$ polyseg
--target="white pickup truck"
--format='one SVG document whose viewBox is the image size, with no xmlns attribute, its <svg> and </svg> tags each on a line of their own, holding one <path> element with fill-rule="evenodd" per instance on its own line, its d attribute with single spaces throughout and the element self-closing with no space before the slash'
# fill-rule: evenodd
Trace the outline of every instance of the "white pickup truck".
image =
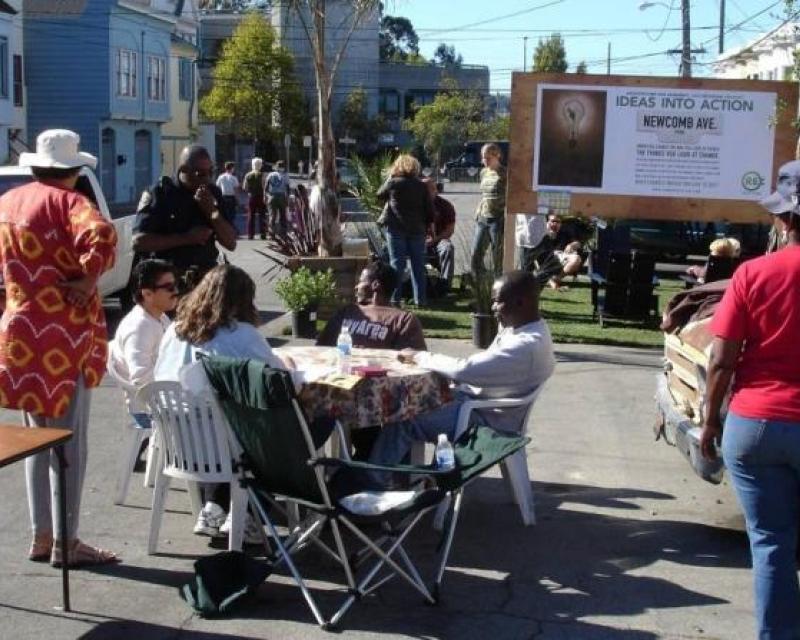
<svg viewBox="0 0 800 640">
<path fill-rule="evenodd" d="M 87 167 L 82 167 L 76 189 L 94 202 L 104 218 L 111 220 L 115 227 L 118 239 L 116 261 L 114 267 L 102 275 L 98 283 L 98 288 L 102 297 L 118 296 L 124 310 L 130 303 L 128 288 L 134 255 L 132 247 L 132 239 L 135 214 L 113 218 L 94 172 Z M 0 195 L 10 189 L 30 182 L 33 178 L 29 168 L 16 166 L 0 167 Z"/>
</svg>

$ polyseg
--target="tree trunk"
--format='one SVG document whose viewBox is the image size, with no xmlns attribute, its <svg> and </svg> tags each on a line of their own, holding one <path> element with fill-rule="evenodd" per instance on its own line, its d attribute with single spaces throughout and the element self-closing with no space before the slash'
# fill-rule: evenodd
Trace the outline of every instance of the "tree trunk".
<svg viewBox="0 0 800 640">
<path fill-rule="evenodd" d="M 315 70 L 317 75 L 318 109 L 318 140 L 318 157 L 317 180 L 322 193 L 322 201 L 324 205 L 319 213 L 320 217 L 319 223 L 320 233 L 319 256 L 340 256 L 342 252 L 342 234 L 340 229 L 338 191 L 336 176 L 335 149 L 335 141 L 332 128 L 331 113 L 331 85 L 333 80 L 326 67 L 325 53 L 325 9 L 314 14 L 315 29 L 319 43 L 317 60 L 315 60 Z"/>
</svg>

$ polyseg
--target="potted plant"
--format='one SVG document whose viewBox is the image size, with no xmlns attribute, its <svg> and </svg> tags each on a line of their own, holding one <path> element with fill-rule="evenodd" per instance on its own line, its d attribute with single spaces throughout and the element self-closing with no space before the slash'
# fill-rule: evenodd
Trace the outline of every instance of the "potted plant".
<svg viewBox="0 0 800 640">
<path fill-rule="evenodd" d="M 334 299 L 336 290 L 333 273 L 330 269 L 326 271 L 312 271 L 305 267 L 301 267 L 287 277 L 278 281 L 275 287 L 276 294 L 282 299 L 287 308 L 291 312 L 292 324 L 292 335 L 296 338 L 316 338 L 316 312 L 320 304 Z"/>
</svg>

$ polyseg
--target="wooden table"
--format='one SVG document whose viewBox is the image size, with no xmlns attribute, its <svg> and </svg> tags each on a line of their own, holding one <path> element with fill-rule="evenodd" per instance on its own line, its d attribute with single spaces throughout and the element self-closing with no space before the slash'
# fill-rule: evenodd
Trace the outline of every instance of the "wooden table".
<svg viewBox="0 0 800 640">
<path fill-rule="evenodd" d="M 353 348 L 350 366 L 366 365 L 383 367 L 388 371 L 386 376 L 364 378 L 355 388 L 348 390 L 325 384 L 323 380 L 316 381 L 312 380 L 304 384 L 299 394 L 299 399 L 309 418 L 329 417 L 337 419 L 348 430 L 406 420 L 416 415 L 434 410 L 452 399 L 449 380 L 434 372 L 412 365 L 402 364 L 397 357 L 398 351 L 381 349 L 365 349 Z M 274 349 L 277 354 L 291 357 L 299 371 L 308 372 L 312 370 L 334 372 L 337 365 L 337 352 L 335 347 L 300 346 Z"/>
<path fill-rule="evenodd" d="M 65 476 L 64 472 L 66 464 L 63 452 L 63 444 L 73 437 L 72 430 L 54 428 L 22 427 L 14 425 L 0 424 L 0 468 L 14 463 L 54 447 L 59 463 L 59 507 L 61 524 L 60 539 L 65 545 L 67 538 L 67 518 Z M 64 554 L 62 565 L 62 591 L 64 611 L 71 611 L 70 604 L 68 565 L 66 554 Z"/>
</svg>

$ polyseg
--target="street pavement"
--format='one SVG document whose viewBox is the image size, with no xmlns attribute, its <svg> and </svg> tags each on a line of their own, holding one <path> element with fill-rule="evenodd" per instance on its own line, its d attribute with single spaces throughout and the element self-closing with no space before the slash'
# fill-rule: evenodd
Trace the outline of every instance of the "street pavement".
<svg viewBox="0 0 800 640">
<path fill-rule="evenodd" d="M 355 605 L 342 622 L 343 636 L 350 638 L 556 639 L 749 638 L 753 636 L 748 548 L 739 511 L 727 481 L 716 487 L 697 479 L 676 450 L 652 439 L 654 381 L 662 355 L 652 350 L 591 346 L 557 345 L 558 368 L 535 406 L 529 428 L 528 461 L 539 523 L 525 528 L 498 472 L 480 478 L 468 489 L 439 606 L 429 606 L 397 579 Z M 60 612 L 60 573 L 55 569 L 26 560 L 29 530 L 22 463 L 0 470 L 0 490 L 5 497 L 0 519 L 0 638 L 225 640 L 236 638 L 300 639 L 329 637 L 316 626 L 300 595 L 283 570 L 270 577 L 253 600 L 225 619 L 199 619 L 178 596 L 177 588 L 191 578 L 194 559 L 213 552 L 206 539 L 192 535 L 188 499 L 180 484 L 170 493 L 156 557 L 146 555 L 150 494 L 136 473 L 125 506 L 112 505 L 125 412 L 121 393 L 107 377 L 93 395 L 88 466 L 81 513 L 81 538 L 121 553 L 123 564 L 71 573 L 74 613 Z M 248 269 L 258 284 L 258 304 L 268 322 L 263 329 L 275 345 L 284 343 L 280 306 L 269 285 L 259 277 L 266 261 L 252 251 L 259 243 L 242 241 L 230 260 Z M 331 562 L 311 549 L 301 555 L 300 563 L 327 612 L 338 606 L 340 577 Z M 427 520 L 422 522 L 408 549 L 426 575 L 431 577 L 439 538 Z M 430 340 L 430 349 L 463 356 L 474 350 L 466 342 Z M 18 423 L 18 414 L 2 410 L 0 421 Z"/>
</svg>

